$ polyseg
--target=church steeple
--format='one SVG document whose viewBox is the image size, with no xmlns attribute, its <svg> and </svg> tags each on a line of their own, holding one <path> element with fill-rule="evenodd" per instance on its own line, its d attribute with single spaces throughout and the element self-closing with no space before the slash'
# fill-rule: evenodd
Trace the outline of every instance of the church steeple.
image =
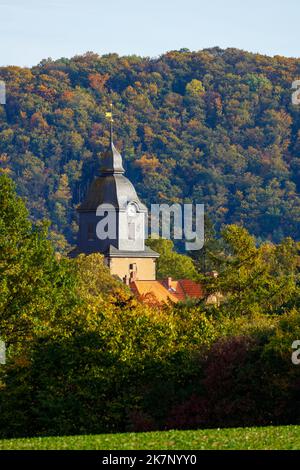
<svg viewBox="0 0 300 470">
<path fill-rule="evenodd" d="M 115 147 L 113 141 L 113 121 L 114 123 L 113 116 L 112 108 L 113 106 L 111 102 L 111 111 L 106 113 L 106 117 L 110 119 L 110 141 L 109 146 L 103 156 L 102 161 L 101 170 L 101 174 L 106 175 L 121 174 L 126 173 L 124 169 L 121 155 Z"/>
<path fill-rule="evenodd" d="M 96 175 L 90 186 L 85 198 L 77 209 L 79 216 L 79 229 L 77 247 L 69 255 L 73 257 L 81 253 L 89 254 L 97 252 L 102 253 L 112 275 L 117 276 L 121 279 L 155 280 L 155 261 L 160 255 L 145 245 L 145 229 L 147 218 L 147 208 L 140 200 L 133 185 L 125 176 L 121 155 L 115 147 L 113 141 L 113 118 L 112 111 L 105 114 L 110 121 L 110 139 L 108 147 L 102 158 L 101 171 L 100 175 Z"/>
</svg>

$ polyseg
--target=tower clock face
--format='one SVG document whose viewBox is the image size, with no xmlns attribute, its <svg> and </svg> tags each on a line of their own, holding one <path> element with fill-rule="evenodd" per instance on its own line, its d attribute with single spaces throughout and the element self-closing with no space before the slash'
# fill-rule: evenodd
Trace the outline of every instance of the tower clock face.
<svg viewBox="0 0 300 470">
<path fill-rule="evenodd" d="M 135 204 L 129 204 L 127 208 L 127 212 L 129 216 L 135 216 L 137 212 L 137 210 Z"/>
</svg>

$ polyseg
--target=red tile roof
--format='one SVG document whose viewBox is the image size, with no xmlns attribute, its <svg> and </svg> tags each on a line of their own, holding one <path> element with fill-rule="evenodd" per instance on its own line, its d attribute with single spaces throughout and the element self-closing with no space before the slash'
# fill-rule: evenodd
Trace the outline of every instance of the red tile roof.
<svg viewBox="0 0 300 470">
<path fill-rule="evenodd" d="M 160 280 L 144 281 L 136 280 L 130 283 L 130 287 L 133 293 L 143 301 L 151 303 L 161 303 L 171 301 L 175 303 L 191 298 L 204 298 L 204 293 L 201 285 L 193 281 L 186 279 L 174 280 L 170 279 Z"/>
</svg>

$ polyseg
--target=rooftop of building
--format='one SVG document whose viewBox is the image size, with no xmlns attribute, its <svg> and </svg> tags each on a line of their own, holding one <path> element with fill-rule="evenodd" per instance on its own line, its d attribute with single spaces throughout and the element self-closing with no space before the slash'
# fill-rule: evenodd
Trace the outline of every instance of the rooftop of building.
<svg viewBox="0 0 300 470">
<path fill-rule="evenodd" d="M 175 303 L 189 299 L 199 299 L 204 298 L 204 291 L 201 285 L 194 281 L 186 279 L 174 280 L 170 277 L 163 280 L 132 280 L 130 283 L 130 287 L 132 291 L 140 300 L 151 303 L 151 302 L 166 303 L 170 301 Z"/>
</svg>

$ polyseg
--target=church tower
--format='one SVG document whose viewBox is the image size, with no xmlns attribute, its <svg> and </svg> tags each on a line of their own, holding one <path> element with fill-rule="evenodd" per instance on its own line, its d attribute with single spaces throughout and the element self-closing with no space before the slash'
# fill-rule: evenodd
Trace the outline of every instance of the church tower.
<svg viewBox="0 0 300 470">
<path fill-rule="evenodd" d="M 124 171 L 121 155 L 115 147 L 113 141 L 112 121 L 111 123 L 110 144 L 103 156 L 100 169 L 100 174 L 95 177 L 84 200 L 77 209 L 79 216 L 79 229 L 77 246 L 70 256 L 75 256 L 80 253 L 89 254 L 97 252 L 102 253 L 112 274 L 127 282 L 138 280 L 156 280 L 155 264 L 159 254 L 145 245 L 145 230 L 148 214 L 146 206 L 140 201 L 133 185 L 124 175 Z"/>
</svg>

